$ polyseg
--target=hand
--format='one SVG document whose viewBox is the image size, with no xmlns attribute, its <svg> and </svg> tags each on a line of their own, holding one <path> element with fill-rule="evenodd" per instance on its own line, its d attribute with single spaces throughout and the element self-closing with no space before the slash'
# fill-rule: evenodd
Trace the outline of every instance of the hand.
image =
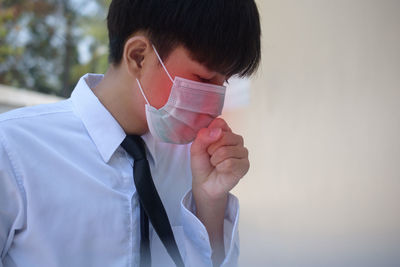
<svg viewBox="0 0 400 267">
<path fill-rule="evenodd" d="M 193 190 L 194 194 L 200 194 L 212 200 L 217 200 L 227 196 L 228 192 L 232 189 L 247 172 L 249 168 L 248 151 L 244 146 L 243 140 L 242 136 L 234 134 L 225 121 L 221 118 L 217 118 L 206 128 L 200 130 L 191 147 L 191 164 L 193 179 Z"/>
<path fill-rule="evenodd" d="M 224 243 L 224 217 L 229 192 L 247 172 L 249 168 L 248 151 L 244 146 L 242 137 L 233 133 L 227 124 L 223 119 L 217 118 L 206 128 L 200 130 L 191 147 L 192 190 L 196 208 L 196 215 L 206 228 L 209 236 L 212 250 L 212 261 L 214 266 L 220 266 L 225 256 Z"/>
</svg>

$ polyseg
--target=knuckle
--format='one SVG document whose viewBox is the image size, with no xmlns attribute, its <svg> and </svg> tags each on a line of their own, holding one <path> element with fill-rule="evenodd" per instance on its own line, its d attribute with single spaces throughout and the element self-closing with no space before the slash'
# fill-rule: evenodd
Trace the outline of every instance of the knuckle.
<svg viewBox="0 0 400 267">
<path fill-rule="evenodd" d="M 219 117 L 214 120 L 217 122 L 222 123 L 226 123 L 225 120 Z"/>
<path fill-rule="evenodd" d="M 244 140 L 243 136 L 239 135 L 238 134 L 238 139 L 240 144 L 244 144 Z"/>
<path fill-rule="evenodd" d="M 218 163 L 217 159 L 215 155 L 213 155 L 212 157 L 211 155 L 210 162 L 213 166 L 216 166 Z"/>
<path fill-rule="evenodd" d="M 218 117 L 219 118 L 215 118 L 213 122 L 212 121 L 213 125 L 217 126 L 221 126 L 220 127 L 225 125 L 226 123 L 223 119 Z"/>
<path fill-rule="evenodd" d="M 244 144 L 244 140 L 242 136 L 237 134 L 232 133 L 232 139 L 233 139 L 235 143 L 242 145 Z"/>
<path fill-rule="evenodd" d="M 249 155 L 249 150 L 245 147 L 244 148 L 244 154 L 247 159 Z"/>
<path fill-rule="evenodd" d="M 224 158 L 228 156 L 229 154 L 229 152 L 227 148 L 225 147 L 221 147 L 223 148 L 218 149 L 217 153 L 219 157 L 220 156 L 222 158 Z"/>
<path fill-rule="evenodd" d="M 214 143 L 215 144 L 211 144 L 207 149 L 207 151 L 209 155 L 213 155 L 216 149 L 216 144 Z"/>
<path fill-rule="evenodd" d="M 211 126 L 214 127 L 220 127 L 225 130 L 227 131 L 231 131 L 230 127 L 229 126 L 225 120 L 219 117 L 218 117 L 214 119 L 211 123 L 209 127 Z"/>
<path fill-rule="evenodd" d="M 228 170 L 232 169 L 234 166 L 235 165 L 233 159 L 227 159 L 225 162 L 225 168 Z"/>
<path fill-rule="evenodd" d="M 245 173 L 247 173 L 249 171 L 250 167 L 250 162 L 247 158 L 245 162 L 246 166 Z"/>
</svg>

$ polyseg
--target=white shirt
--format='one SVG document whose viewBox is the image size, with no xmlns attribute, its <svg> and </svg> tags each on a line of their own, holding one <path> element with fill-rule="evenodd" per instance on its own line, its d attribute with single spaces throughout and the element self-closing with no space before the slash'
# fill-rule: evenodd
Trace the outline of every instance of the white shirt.
<svg viewBox="0 0 400 267">
<path fill-rule="evenodd" d="M 102 79 L 102 75 L 87 74 L 81 78 L 69 99 L 53 104 L 42 105 L 11 111 L 0 116 L 0 249 L 1 255 L 0 266 L 39 267 L 139 266 L 140 227 L 138 199 L 133 179 L 133 159 L 120 146 L 126 135 L 121 127 L 93 93 L 91 89 Z M 186 266 L 212 266 L 210 242 L 206 229 L 193 213 L 195 208 L 191 192 L 190 145 L 178 145 L 156 142 L 149 133 L 143 136 L 147 147 L 147 154 L 153 178 L 168 215 L 180 251 Z M 223 266 L 236 266 L 239 253 L 238 226 L 238 199 L 230 194 L 225 215 L 224 232 L 226 255 Z M 150 228 L 152 266 L 175 266 L 155 232 Z"/>
</svg>

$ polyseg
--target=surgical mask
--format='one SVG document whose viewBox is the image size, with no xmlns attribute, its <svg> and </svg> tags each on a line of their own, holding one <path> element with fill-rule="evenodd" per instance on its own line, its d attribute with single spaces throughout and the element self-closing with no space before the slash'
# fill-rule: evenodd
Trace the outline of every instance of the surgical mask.
<svg viewBox="0 0 400 267">
<path fill-rule="evenodd" d="M 224 103 L 225 93 L 226 87 L 206 83 L 198 82 L 178 77 L 172 78 L 165 66 L 154 46 L 153 47 L 156 55 L 172 83 L 169 99 L 165 105 L 159 109 L 151 106 L 144 93 L 141 85 L 138 79 L 136 79 L 141 92 L 146 102 L 145 108 L 147 121 L 150 133 L 158 140 L 164 142 L 178 144 L 184 144 L 192 142 L 200 129 L 205 128 L 217 117 L 221 114 Z"/>
</svg>

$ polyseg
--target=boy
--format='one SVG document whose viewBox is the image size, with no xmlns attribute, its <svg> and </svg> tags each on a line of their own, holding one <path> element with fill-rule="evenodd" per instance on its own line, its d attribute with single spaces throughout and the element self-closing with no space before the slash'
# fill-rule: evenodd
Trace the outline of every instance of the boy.
<svg viewBox="0 0 400 267">
<path fill-rule="evenodd" d="M 260 60 L 260 28 L 258 11 L 253 0 L 184 0 L 176 1 L 154 0 L 113 0 L 107 17 L 110 48 L 110 66 L 105 75 L 87 74 L 80 79 L 70 98 L 59 103 L 15 110 L 0 116 L 0 266 L 171 266 L 175 265 L 196 266 L 237 266 L 239 249 L 237 228 L 238 218 L 238 200 L 229 192 L 245 174 L 249 167 L 248 154 L 241 136 L 234 134 L 225 121 L 217 117 L 221 112 L 225 90 L 224 82 L 233 75 L 247 76 L 254 72 Z M 154 181 L 158 194 L 143 193 L 139 180 L 143 173 L 144 181 Z M 144 140 L 146 151 L 144 165 L 133 154 L 141 149 L 140 140 Z M 165 236 L 160 227 L 172 228 L 173 236 L 169 245 L 164 242 Z M 164 208 L 167 216 L 159 228 L 152 216 L 159 216 Z M 163 207 L 146 206 L 144 198 L 149 198 L 152 204 L 159 195 Z M 130 141 L 141 136 L 133 151 Z M 147 165 L 152 172 L 146 172 Z"/>
</svg>

